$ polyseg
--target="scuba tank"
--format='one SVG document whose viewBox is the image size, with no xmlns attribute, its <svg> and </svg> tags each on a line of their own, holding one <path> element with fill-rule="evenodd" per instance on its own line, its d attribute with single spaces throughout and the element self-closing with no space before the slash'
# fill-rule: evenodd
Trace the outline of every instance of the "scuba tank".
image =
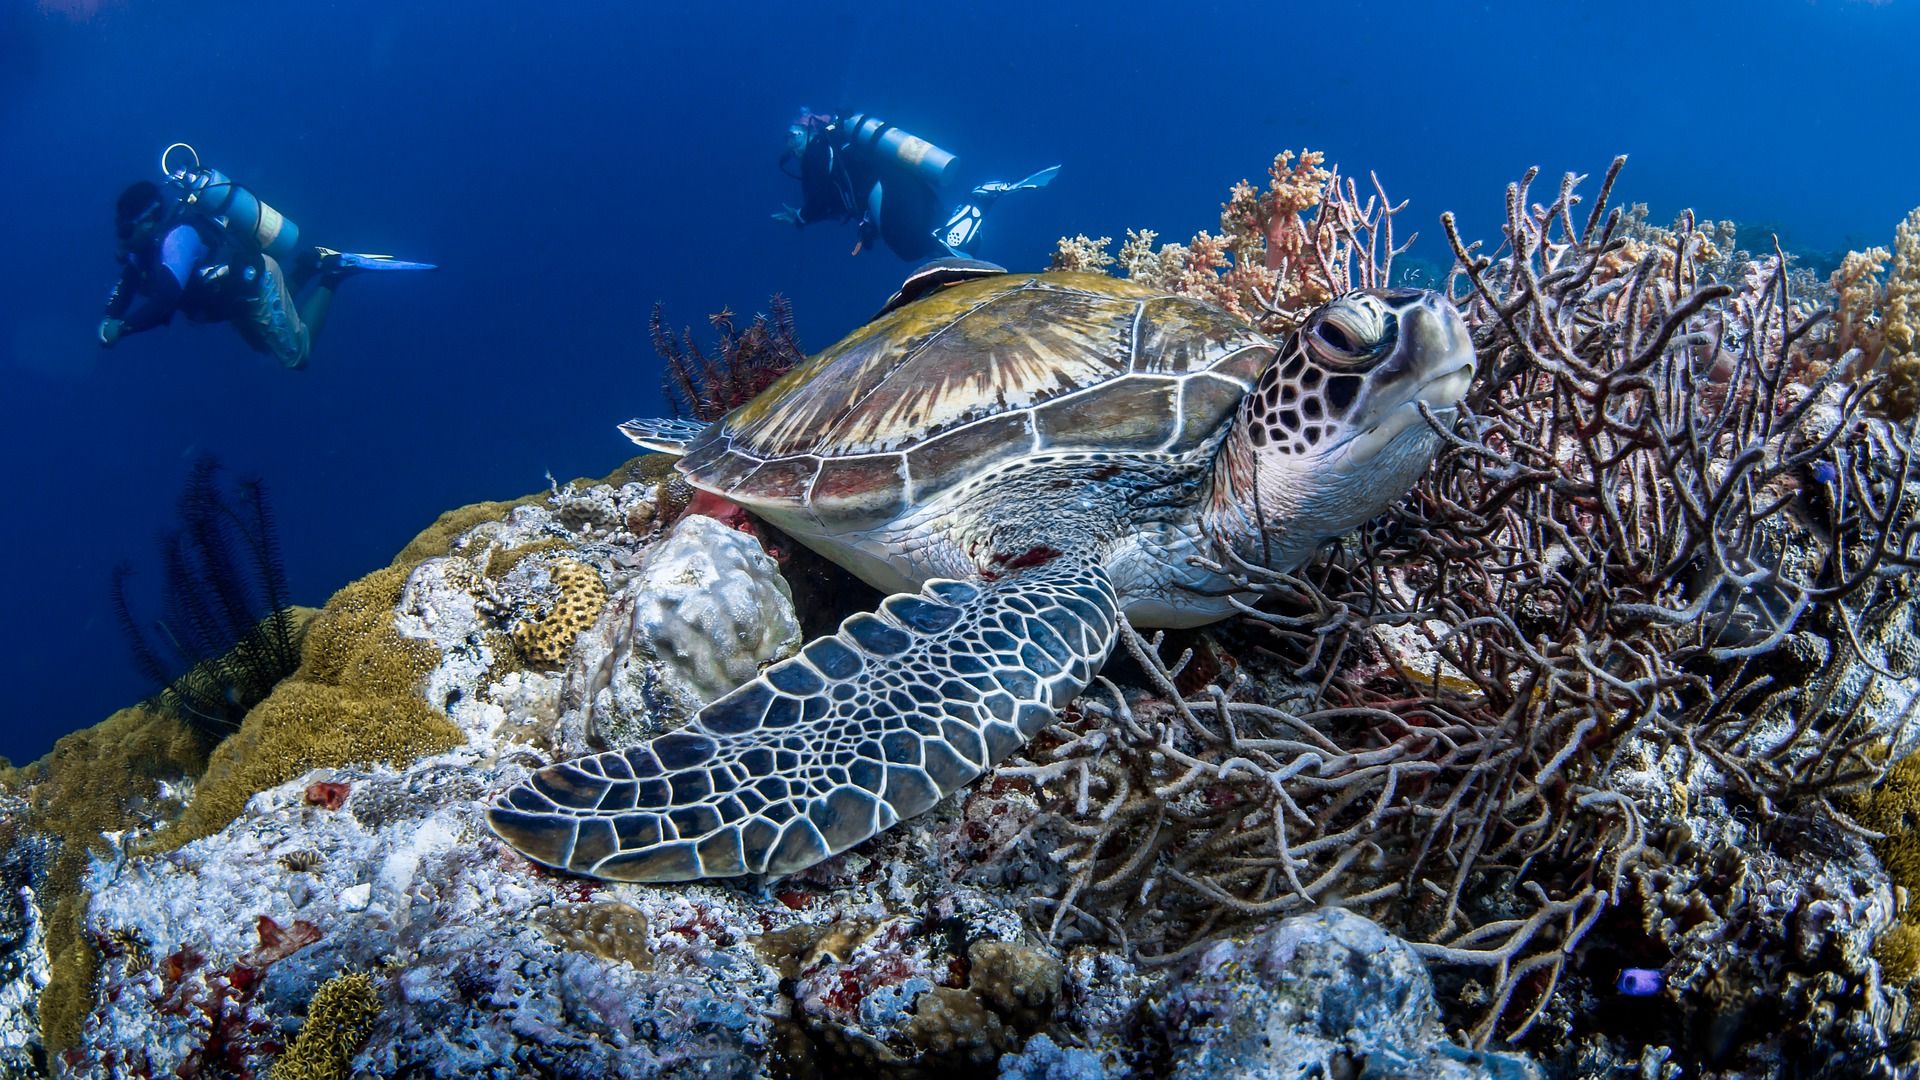
<svg viewBox="0 0 1920 1080">
<path fill-rule="evenodd" d="M 217 169 L 202 165 L 194 148 L 184 143 L 175 143 L 166 148 L 161 157 L 161 169 L 170 185 L 180 192 L 180 207 L 205 216 L 220 226 L 228 237 L 248 248 L 272 257 L 283 264 L 290 263 L 301 254 L 298 225 Z M 185 149 L 193 158 L 192 165 L 176 170 L 169 168 L 169 157 L 176 149 Z"/>
<path fill-rule="evenodd" d="M 848 146 L 865 154 L 876 163 L 892 162 L 908 170 L 935 189 L 943 187 L 957 164 L 956 156 L 877 117 L 857 113 L 847 117 L 844 122 L 848 135 Z"/>
</svg>

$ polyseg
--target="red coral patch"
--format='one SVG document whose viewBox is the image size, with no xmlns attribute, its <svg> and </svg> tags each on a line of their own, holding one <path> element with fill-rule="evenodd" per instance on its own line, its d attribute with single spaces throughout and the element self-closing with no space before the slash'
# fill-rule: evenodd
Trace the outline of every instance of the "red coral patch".
<svg viewBox="0 0 1920 1080">
<path fill-rule="evenodd" d="M 351 790 L 349 783 L 317 781 L 308 785 L 305 794 L 306 803 L 330 810 L 338 810 L 343 806 Z"/>
</svg>

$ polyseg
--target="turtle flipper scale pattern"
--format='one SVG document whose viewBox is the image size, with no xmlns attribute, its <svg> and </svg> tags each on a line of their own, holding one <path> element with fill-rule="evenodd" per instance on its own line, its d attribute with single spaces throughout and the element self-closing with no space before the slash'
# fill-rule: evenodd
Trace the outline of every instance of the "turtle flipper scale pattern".
<svg viewBox="0 0 1920 1080">
<path fill-rule="evenodd" d="M 691 420 L 664 418 L 637 418 L 618 425 L 620 431 L 635 443 L 649 450 L 674 454 L 684 454 L 709 426 L 708 422 Z"/>
<path fill-rule="evenodd" d="M 638 746 L 548 766 L 502 795 L 489 810 L 490 825 L 511 845 L 543 864 L 605 879 L 655 882 L 797 872 L 932 807 L 1025 743 L 1092 680 L 1116 640 L 1119 601 L 1107 574 L 1088 561 L 1062 556 L 990 581 L 929 580 L 920 592 L 890 596 L 875 613 L 857 615 L 747 684 L 710 704 L 688 726 Z"/>
</svg>

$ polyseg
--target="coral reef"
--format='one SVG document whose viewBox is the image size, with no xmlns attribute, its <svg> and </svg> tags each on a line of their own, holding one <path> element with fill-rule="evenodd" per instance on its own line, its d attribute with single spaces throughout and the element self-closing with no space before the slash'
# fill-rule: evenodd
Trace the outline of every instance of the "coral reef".
<svg viewBox="0 0 1920 1080">
<path fill-rule="evenodd" d="M 10 850 L 29 839 L 40 846 L 30 865 L 16 874 L 16 885 L 30 890 L 22 914 L 44 954 L 44 982 L 34 1006 L 45 1049 L 56 1052 L 76 1043 L 99 963 L 98 952 L 80 931 L 90 898 L 80 885 L 91 858 L 123 859 L 126 849 L 159 823 L 177 814 L 207 759 L 199 734 L 173 716 L 133 707 L 119 712 L 96 726 L 61 738 L 46 758 L 0 775 L 0 798 L 9 791 L 14 805 L 0 823 Z"/>
<path fill-rule="evenodd" d="M 1785 253 L 1742 253 L 1727 225 L 1609 208 L 1618 165 L 1589 202 L 1570 176 L 1542 203 L 1514 184 L 1500 244 L 1483 250 L 1442 219 L 1457 262 L 1447 286 L 1468 315 L 1484 367 L 1438 462 L 1402 507 L 1292 576 L 1219 559 L 1245 586 L 1244 619 L 1205 630 L 1123 638 L 1101 679 L 1019 756 L 959 796 L 849 852 L 779 881 L 650 886 L 579 880 L 536 868 L 486 831 L 482 805 L 544 763 L 657 732 L 782 654 L 844 597 L 784 580 L 810 572 L 774 531 L 686 491 L 658 455 L 518 500 L 456 510 L 314 617 L 296 670 L 205 763 L 177 722 L 137 712 L 74 738 L 68 758 L 6 774 L 0 805 L 0 1065 L 62 1075 L 986 1075 L 1069 1078 L 1179 1074 L 1529 1076 L 1911 1075 L 1913 973 L 1920 689 L 1912 428 L 1881 416 L 1898 371 L 1859 345 L 1905 303 L 1872 252 L 1842 266 L 1831 323 Z M 1236 187 L 1215 236 L 1067 243 L 1060 258 L 1207 297 L 1281 331 L 1318 295 L 1395 280 L 1394 204 L 1359 189 L 1316 155 L 1281 155 L 1264 188 Z M 694 385 L 709 357 L 687 344 L 688 406 L 718 404 L 732 376 Z M 42 1051 L 6 1011 L 41 983 Z M 726 324 L 720 357 L 758 350 Z"/>
<path fill-rule="evenodd" d="M 1725 225 L 1659 230 L 1607 206 L 1619 161 L 1579 219 L 1576 176 L 1545 206 L 1514 185 L 1499 258 L 1484 257 L 1443 218 L 1457 261 L 1451 284 L 1473 327 L 1484 371 L 1440 460 L 1399 511 L 1303 574 L 1277 577 L 1240 568 L 1264 602 L 1248 611 L 1270 636 L 1234 644 L 1243 679 L 1184 700 L 1176 685 L 1196 654 L 1164 662 L 1149 642 L 1123 638 L 1159 693 L 1143 701 L 1114 687 L 1082 698 L 1055 739 L 1001 774 L 1035 783 L 1062 834 L 1070 887 L 1048 908 L 1059 940 L 1126 941 L 1153 965 L 1182 961 L 1220 929 L 1338 898 L 1409 934 L 1426 957 L 1487 971 L 1487 983 L 1450 973 L 1443 1005 L 1452 1021 L 1473 1020 L 1472 1041 L 1601 1046 L 1597 1060 L 1638 1060 L 1643 1053 L 1699 1068 L 1769 1070 L 1789 1060 L 1886 1076 L 1902 1043 L 1864 946 L 1890 921 L 1890 884 L 1836 800 L 1875 777 L 1871 746 L 1903 730 L 1915 696 L 1912 586 L 1916 555 L 1908 432 L 1869 415 L 1873 379 L 1851 383 L 1809 361 L 1821 313 L 1793 296 L 1795 276 L 1778 256 L 1742 262 Z M 1607 994 L 1622 966 L 1665 968 L 1665 996 L 1689 1014 L 1730 1017 L 1728 1044 L 1664 1024 L 1611 1029 L 1606 1011 L 1581 1005 Z M 1668 863 L 1649 839 L 1679 828 L 1712 842 L 1676 844 L 1686 858 Z M 1650 920 L 1616 944 L 1621 904 L 1647 906 Z M 1697 908 L 1727 874 L 1751 883 L 1724 889 L 1718 914 Z M 1774 1020 L 1812 1018 L 1790 1037 Z M 1695 913 L 1653 916 L 1670 899 Z"/>
<path fill-rule="evenodd" d="M 247 715 L 240 728 L 216 748 L 186 813 L 155 839 L 161 851 L 213 833 L 234 819 L 253 795 L 320 768 L 379 762 L 396 765 L 460 745 L 464 734 L 421 696 L 421 684 L 436 659 L 431 647 L 402 636 L 395 627 L 394 609 L 407 576 L 399 567 L 377 571 L 337 592 L 307 629 L 300 667 Z"/>
<path fill-rule="evenodd" d="M 1324 154 L 1304 149 L 1298 156 L 1283 150 L 1272 162 L 1265 191 L 1244 180 L 1234 186 L 1221 210 L 1219 234 L 1201 232 L 1185 243 L 1156 243 L 1159 235 L 1151 230 L 1129 230 L 1117 256 L 1107 254 L 1111 238 L 1063 237 L 1051 263 L 1055 270 L 1105 271 L 1116 264 L 1129 279 L 1210 302 L 1275 335 L 1296 327 L 1312 308 L 1352 288 L 1388 284 L 1392 279 L 1392 262 L 1414 242 L 1411 234 L 1396 244 L 1392 219 L 1406 205 L 1390 203 L 1376 178 L 1364 202 L 1354 181 L 1325 166 Z"/>
<path fill-rule="evenodd" d="M 1892 250 L 1877 247 L 1846 254 L 1829 281 L 1835 307 L 1831 325 L 1814 343 L 1818 363 L 1841 365 L 1853 379 L 1877 374 L 1885 377 L 1867 399 L 1872 410 L 1893 420 L 1909 420 L 1920 405 L 1920 208 L 1916 208 L 1896 227 Z"/>
</svg>

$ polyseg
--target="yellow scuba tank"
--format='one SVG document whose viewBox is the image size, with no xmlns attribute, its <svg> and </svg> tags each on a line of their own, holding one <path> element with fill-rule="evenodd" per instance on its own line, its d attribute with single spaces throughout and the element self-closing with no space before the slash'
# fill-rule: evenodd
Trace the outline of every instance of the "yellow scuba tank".
<svg viewBox="0 0 1920 1080">
<path fill-rule="evenodd" d="M 880 119 L 864 114 L 853 114 L 844 121 L 849 137 L 849 147 L 861 149 L 876 161 L 891 161 L 913 172 L 931 187 L 938 189 L 944 186 L 957 163 L 957 157 L 919 137 L 906 132 Z"/>
<path fill-rule="evenodd" d="M 219 224 L 231 238 L 284 264 L 292 261 L 301 251 L 298 225 L 217 169 L 202 165 L 194 148 L 184 143 L 175 143 L 166 148 L 161 157 L 161 168 L 169 183 L 180 191 L 182 204 Z M 175 150 L 185 150 L 192 158 L 192 165 L 176 170 L 169 167 L 169 157 Z"/>
</svg>

